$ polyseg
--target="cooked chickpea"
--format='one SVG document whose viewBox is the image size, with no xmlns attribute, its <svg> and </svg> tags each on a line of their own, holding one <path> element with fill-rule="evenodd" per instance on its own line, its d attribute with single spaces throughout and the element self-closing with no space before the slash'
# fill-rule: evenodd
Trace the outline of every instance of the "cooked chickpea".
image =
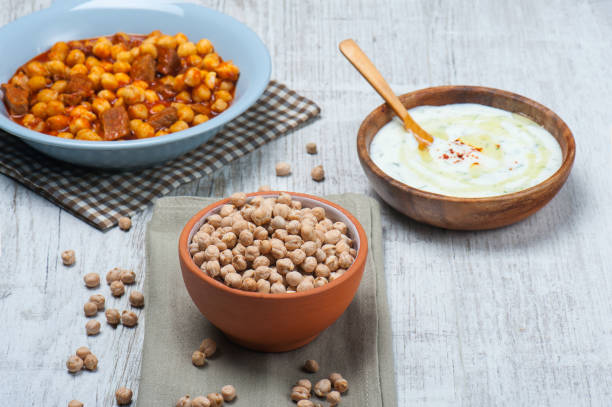
<svg viewBox="0 0 612 407">
<path fill-rule="evenodd" d="M 131 67 L 130 63 L 126 61 L 117 61 L 113 63 L 113 72 L 116 73 L 127 73 L 130 71 Z"/>
<path fill-rule="evenodd" d="M 172 124 L 169 129 L 172 133 L 178 132 L 184 130 L 185 130 L 190 127 L 189 126 L 185 121 L 179 120 Z"/>
<path fill-rule="evenodd" d="M 178 107 L 177 112 L 179 120 L 183 121 L 187 123 L 192 123 L 194 119 L 194 111 L 188 106 L 183 106 L 179 108 Z"/>
<path fill-rule="evenodd" d="M 113 91 L 117 89 L 119 85 L 118 81 L 117 80 L 113 74 L 109 73 L 103 73 L 100 78 L 100 83 L 104 89 Z"/>
<path fill-rule="evenodd" d="M 216 82 L 216 73 L 214 72 L 209 72 L 205 75 L 204 79 L 204 83 L 210 90 L 214 89 Z"/>
<path fill-rule="evenodd" d="M 175 37 L 167 35 L 162 35 L 157 39 L 156 44 L 159 46 L 166 48 L 172 49 L 177 47 L 177 41 Z"/>
<path fill-rule="evenodd" d="M 219 66 L 220 64 L 220 59 L 218 54 L 214 53 L 209 53 L 207 54 L 206 54 L 202 61 L 202 67 L 207 70 L 213 70 Z"/>
<path fill-rule="evenodd" d="M 178 46 L 177 51 L 178 56 L 182 58 L 187 57 L 193 55 L 197 53 L 197 48 L 195 44 L 191 42 L 187 41 L 182 43 Z"/>
<path fill-rule="evenodd" d="M 28 63 L 25 67 L 26 74 L 30 77 L 36 76 L 38 75 L 42 76 L 46 76 L 48 73 L 47 69 L 44 64 L 38 61 L 33 61 Z"/>
<path fill-rule="evenodd" d="M 36 100 L 42 102 L 47 102 L 58 99 L 58 91 L 53 89 L 47 88 L 43 89 L 42 89 L 37 93 Z"/>
<path fill-rule="evenodd" d="M 145 104 L 137 103 L 139 104 L 134 104 L 130 106 L 129 105 L 128 111 L 129 117 L 133 119 L 137 119 L 146 120 L 148 117 L 148 109 Z"/>
<path fill-rule="evenodd" d="M 211 42 L 207 39 L 200 39 L 196 45 L 197 51 L 200 55 L 204 56 L 212 52 L 213 52 L 213 46 Z"/>
<path fill-rule="evenodd" d="M 37 76 L 34 76 L 29 79 L 27 84 L 30 90 L 35 91 L 37 91 L 46 87 L 47 83 L 47 79 L 43 76 L 39 75 L 35 75 Z"/>
</svg>

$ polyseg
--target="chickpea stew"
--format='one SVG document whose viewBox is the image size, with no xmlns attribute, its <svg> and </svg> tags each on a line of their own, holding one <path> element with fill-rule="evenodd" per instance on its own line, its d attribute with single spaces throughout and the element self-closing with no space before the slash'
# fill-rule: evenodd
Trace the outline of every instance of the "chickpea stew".
<svg viewBox="0 0 612 407">
<path fill-rule="evenodd" d="M 206 39 L 200 39 L 197 43 L 191 42 L 182 32 L 172 36 L 155 31 L 147 35 L 118 33 L 111 36 L 67 42 L 59 42 L 18 69 L 8 83 L 2 85 L 5 104 L 12 120 L 32 130 L 67 139 L 106 141 L 149 138 L 176 132 L 205 122 L 226 110 L 232 102 L 240 70 L 230 61 L 224 61 L 214 50 L 212 43 Z"/>
</svg>

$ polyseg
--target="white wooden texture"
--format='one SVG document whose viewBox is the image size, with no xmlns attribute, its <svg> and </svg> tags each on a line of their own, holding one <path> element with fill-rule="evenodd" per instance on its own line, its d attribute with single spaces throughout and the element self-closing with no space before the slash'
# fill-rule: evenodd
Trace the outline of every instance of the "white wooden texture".
<svg viewBox="0 0 612 407">
<path fill-rule="evenodd" d="M 570 180 L 556 198 L 538 214 L 517 225 L 496 231 L 465 233 L 438 230 L 410 221 L 383 205 L 386 270 L 391 311 L 399 406 L 612 406 L 612 282 L 609 255 L 612 248 L 610 110 L 612 103 L 612 4 L 611 0 L 493 1 L 390 0 L 276 1 L 202 1 L 247 23 L 267 43 L 273 59 L 273 77 L 316 101 L 322 108 L 322 118 L 311 125 L 269 144 L 202 181 L 180 187 L 175 194 L 218 196 L 241 190 L 255 190 L 260 184 L 321 195 L 351 191 L 374 195 L 359 165 L 355 149 L 355 135 L 361 119 L 381 101 L 337 51 L 338 41 L 352 36 L 371 57 L 398 93 L 428 86 L 446 84 L 475 84 L 507 89 L 537 100 L 559 113 L 574 131 L 579 151 Z M 123 384 L 137 391 L 144 323 L 133 329 L 110 329 L 104 322 L 99 337 L 85 337 L 82 305 L 92 292 L 104 293 L 110 306 L 125 307 L 126 299 L 112 300 L 106 286 L 94 291 L 84 288 L 81 276 L 91 271 L 103 273 L 115 266 L 135 268 L 140 288 L 144 277 L 144 233 L 150 210 L 135 217 L 132 231 L 98 232 L 8 178 L 0 177 L 0 272 L 0 405 L 63 406 L 74 396 L 88 405 L 111 406 L 114 389 Z M 71 376 L 64 371 L 66 357 L 80 345 L 88 345 L 100 359 L 99 371 Z M 1 0 L 0 25 L 51 4 L 49 0 Z M 272 167 L 279 159 L 292 162 L 293 174 L 286 178 L 275 178 Z M 77 264 L 71 268 L 62 267 L 58 252 L 69 247 L 77 250 Z M 326 167 L 326 181 L 319 184 L 309 178 L 310 168 L 321 163 Z M 315 156 L 305 155 L 304 143 L 316 140 L 321 152 Z"/>
</svg>

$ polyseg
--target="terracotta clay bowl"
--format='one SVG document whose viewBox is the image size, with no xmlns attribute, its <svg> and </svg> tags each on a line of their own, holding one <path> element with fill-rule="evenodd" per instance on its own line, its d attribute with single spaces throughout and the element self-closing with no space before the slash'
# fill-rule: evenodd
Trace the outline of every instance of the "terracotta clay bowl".
<svg viewBox="0 0 612 407">
<path fill-rule="evenodd" d="M 341 316 L 351 302 L 357 291 L 364 271 L 368 248 L 367 239 L 363 228 L 353 215 L 338 205 L 318 197 L 299 193 L 289 192 L 293 199 L 301 201 L 304 207 L 324 207 L 327 217 L 334 221 L 341 221 L 348 225 L 350 236 L 355 242 L 353 247 L 358 251 L 355 261 L 341 277 L 321 287 L 304 292 L 279 294 L 270 294 L 244 291 L 232 288 L 206 275 L 193 261 L 188 250 L 188 243 L 209 215 L 218 212 L 230 199 L 224 199 L 205 208 L 192 217 L 181 232 L 179 243 L 179 256 L 182 275 L 188 292 L 195 304 L 203 315 L 232 341 L 247 348 L 267 352 L 281 352 L 296 349 L 310 342 Z M 260 195 L 266 197 L 278 196 L 280 192 L 270 191 L 246 194 L 250 197 Z"/>
<path fill-rule="evenodd" d="M 416 189 L 392 178 L 382 171 L 372 160 L 369 153 L 370 144 L 379 130 L 393 118 L 394 113 L 385 103 L 370 113 L 362 123 L 358 132 L 357 141 L 358 154 L 362 166 L 375 191 L 393 208 L 417 221 L 442 228 L 457 230 L 483 230 L 497 228 L 512 224 L 524 219 L 537 211 L 550 201 L 561 188 L 568 177 L 575 158 L 575 141 L 569 128 L 553 111 L 538 103 L 520 95 L 497 89 L 472 86 L 443 86 L 423 89 L 401 95 L 400 99 L 407 109 L 422 105 L 432 105 L 436 106 L 457 103 L 474 103 L 486 105 L 524 115 L 541 125 L 555 137 L 561 147 L 563 159 L 561 166 L 552 176 L 537 185 L 517 192 L 499 196 L 480 198 L 462 198 L 443 195 Z"/>
</svg>

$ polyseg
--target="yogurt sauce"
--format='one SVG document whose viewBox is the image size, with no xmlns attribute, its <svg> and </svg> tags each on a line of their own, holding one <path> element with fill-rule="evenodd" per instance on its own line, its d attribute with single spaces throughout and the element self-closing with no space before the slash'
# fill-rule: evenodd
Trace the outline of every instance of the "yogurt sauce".
<svg viewBox="0 0 612 407">
<path fill-rule="evenodd" d="M 526 189 L 545 180 L 560 168 L 562 161 L 562 151 L 556 139 L 545 129 L 528 118 L 511 112 L 478 104 L 452 104 L 441 106 L 420 106 L 409 110 L 413 119 L 434 137 L 434 143 L 421 151 L 413 135 L 405 130 L 401 121 L 396 118 L 380 129 L 370 145 L 370 155 L 375 164 L 391 177 L 412 187 L 429 192 L 458 197 L 486 197 L 502 195 Z"/>
</svg>

